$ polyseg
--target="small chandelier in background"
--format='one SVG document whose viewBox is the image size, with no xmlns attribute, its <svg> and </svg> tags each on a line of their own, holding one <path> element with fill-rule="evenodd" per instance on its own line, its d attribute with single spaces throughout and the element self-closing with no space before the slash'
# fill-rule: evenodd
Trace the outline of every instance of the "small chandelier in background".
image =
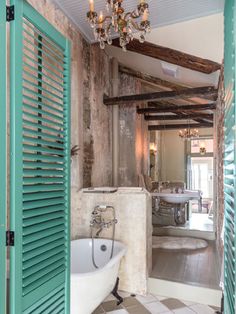
<svg viewBox="0 0 236 314">
<path fill-rule="evenodd" d="M 199 136 L 199 130 L 197 129 L 193 129 L 187 128 L 189 129 L 180 130 L 179 133 L 179 137 L 180 137 L 184 140 L 190 140 L 196 138 L 200 137 Z"/>
<path fill-rule="evenodd" d="M 106 0 L 106 5 L 107 15 L 104 16 L 101 10 L 99 17 L 94 8 L 94 0 L 89 0 L 90 10 L 87 14 L 87 18 L 90 24 L 94 31 L 95 39 L 99 41 L 101 50 L 105 48 L 106 41 L 110 46 L 112 43 L 112 31 L 118 34 L 120 39 L 120 45 L 126 52 L 126 46 L 134 37 L 134 33 L 138 32 L 139 36 L 139 40 L 142 44 L 145 40 L 145 35 L 151 31 L 150 22 L 148 19 L 149 11 L 149 6 L 146 0 L 141 0 L 136 9 L 131 12 L 125 12 L 125 10 L 122 6 L 123 0 Z"/>
</svg>

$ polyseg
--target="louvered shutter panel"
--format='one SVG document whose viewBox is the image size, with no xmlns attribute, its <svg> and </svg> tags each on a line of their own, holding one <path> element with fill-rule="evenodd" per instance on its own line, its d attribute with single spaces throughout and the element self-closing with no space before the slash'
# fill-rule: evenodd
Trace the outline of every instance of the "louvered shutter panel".
<svg viewBox="0 0 236 314">
<path fill-rule="evenodd" d="M 0 66 L 0 150 L 1 154 L 0 155 L 0 189 L 1 193 L 0 198 L 0 281 L 1 285 L 0 302 L 0 313 L 6 313 L 6 208 L 7 210 L 6 201 L 6 6 L 4 1 L 0 1 Z"/>
<path fill-rule="evenodd" d="M 11 229 L 15 231 L 15 247 L 11 247 L 11 271 L 10 275 L 11 303 L 10 313 L 18 314 L 57 313 L 69 313 L 69 281 L 70 243 L 69 227 L 70 197 L 70 143 L 69 138 L 70 122 L 70 90 L 69 81 L 70 55 L 68 41 L 59 33 L 24 0 L 15 0 L 15 21 L 11 23 L 11 189 Z"/>
<path fill-rule="evenodd" d="M 224 179 L 225 201 L 225 255 L 224 253 L 225 265 L 225 314 L 234 314 L 236 310 L 235 303 L 236 282 L 235 277 L 236 264 L 235 260 L 236 256 L 235 248 L 236 242 L 236 207 L 235 198 L 236 193 L 235 168 L 236 159 L 235 148 L 236 150 L 235 141 L 235 126 L 236 122 L 235 115 L 235 47 L 235 0 L 227 0 L 225 7 L 225 103 L 226 107 L 225 114 L 225 145 L 224 168 Z"/>
</svg>

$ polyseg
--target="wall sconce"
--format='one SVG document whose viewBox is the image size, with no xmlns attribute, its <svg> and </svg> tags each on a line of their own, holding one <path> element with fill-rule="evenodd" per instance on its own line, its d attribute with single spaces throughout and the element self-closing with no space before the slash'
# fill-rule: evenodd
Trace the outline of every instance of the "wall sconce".
<svg viewBox="0 0 236 314">
<path fill-rule="evenodd" d="M 200 153 L 201 155 L 205 155 L 206 153 L 206 147 L 205 142 L 201 142 L 203 143 L 200 143 Z"/>
<path fill-rule="evenodd" d="M 157 152 L 157 147 L 156 143 L 152 142 L 151 144 L 150 142 L 150 147 L 149 150 L 150 148 L 150 153 L 155 155 Z"/>
</svg>

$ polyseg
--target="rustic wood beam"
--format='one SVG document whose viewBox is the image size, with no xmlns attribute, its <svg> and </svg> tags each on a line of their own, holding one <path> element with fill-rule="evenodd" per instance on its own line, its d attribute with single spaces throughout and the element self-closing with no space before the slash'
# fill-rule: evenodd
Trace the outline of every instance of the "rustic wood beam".
<svg viewBox="0 0 236 314">
<path fill-rule="evenodd" d="M 170 63 L 178 65 L 189 69 L 207 74 L 210 74 L 218 70 L 220 70 L 221 66 L 219 63 L 211 61 L 212 60 L 205 59 L 198 57 L 169 48 L 157 45 L 149 42 L 141 43 L 136 38 L 127 45 L 127 50 L 141 54 L 150 57 Z M 120 47 L 119 38 L 113 40 L 113 46 Z"/>
<path fill-rule="evenodd" d="M 119 71 L 122 73 L 132 76 L 141 80 L 146 83 L 153 85 L 162 87 L 167 88 L 173 90 L 182 90 L 186 88 L 186 86 L 185 86 L 167 81 L 157 77 L 152 76 L 148 74 L 143 73 L 120 64 L 119 67 Z"/>
<path fill-rule="evenodd" d="M 213 86 L 205 86 L 207 87 L 187 88 L 182 90 L 176 91 L 165 91 L 150 93 L 132 95 L 109 98 L 104 97 L 103 101 L 105 105 L 112 105 L 123 104 L 125 103 L 131 105 L 134 103 L 149 101 L 163 100 L 178 99 L 184 97 L 190 97 L 188 98 L 195 97 L 216 100 L 218 92 Z"/>
<path fill-rule="evenodd" d="M 212 121 L 213 121 L 213 114 L 186 114 L 188 115 L 183 114 L 179 114 L 177 115 L 145 115 L 145 120 L 150 121 L 157 121 L 174 120 L 186 120 L 190 119 L 194 120 L 199 119 L 206 119 Z"/>
<path fill-rule="evenodd" d="M 212 104 L 208 104 L 190 105 L 176 105 L 174 109 L 173 106 L 169 106 L 152 108 L 137 108 L 137 112 L 138 114 L 153 113 L 164 113 L 171 112 L 176 113 L 174 112 L 180 113 L 184 110 L 185 111 L 193 111 L 212 110 L 216 109 L 216 104 L 214 103 Z"/>
<path fill-rule="evenodd" d="M 149 131 L 159 131 L 181 129 L 185 129 L 192 128 L 190 129 L 198 128 L 196 129 L 203 128 L 211 128 L 213 127 L 213 123 L 195 123 L 193 124 L 176 124 L 158 125 L 149 125 L 148 128 Z"/>
</svg>

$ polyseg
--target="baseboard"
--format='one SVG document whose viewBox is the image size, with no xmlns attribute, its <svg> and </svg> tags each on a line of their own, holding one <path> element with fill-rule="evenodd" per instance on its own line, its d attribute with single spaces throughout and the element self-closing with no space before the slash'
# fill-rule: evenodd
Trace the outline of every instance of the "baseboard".
<svg viewBox="0 0 236 314">
<path fill-rule="evenodd" d="M 221 306 L 221 300 L 222 294 L 221 290 L 212 289 L 196 286 L 189 285 L 181 283 L 174 282 L 153 278 L 149 278 L 148 283 L 148 287 L 149 293 L 170 298 L 174 298 L 178 299 L 192 302 L 202 304 L 219 307 Z"/>
</svg>

